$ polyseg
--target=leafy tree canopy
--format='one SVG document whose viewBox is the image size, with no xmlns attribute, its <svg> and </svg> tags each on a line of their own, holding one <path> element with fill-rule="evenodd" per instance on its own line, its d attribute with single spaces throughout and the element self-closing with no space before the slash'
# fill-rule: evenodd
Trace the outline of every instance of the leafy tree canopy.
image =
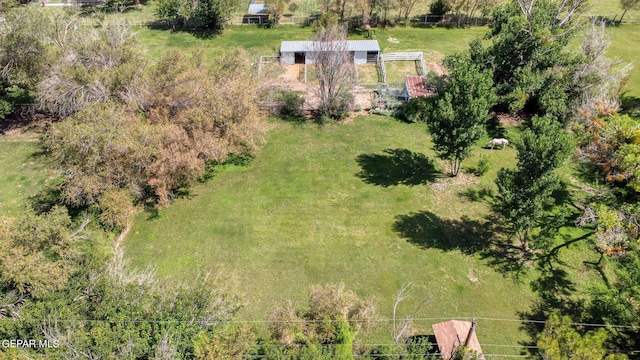
<svg viewBox="0 0 640 360">
<path fill-rule="evenodd" d="M 446 57 L 445 64 L 449 72 L 446 78 L 438 99 L 434 101 L 427 118 L 428 127 L 431 134 L 435 150 L 440 157 L 450 162 L 452 176 L 458 175 L 461 161 L 469 156 L 471 147 L 482 137 L 486 123 L 490 116 L 489 109 L 493 106 L 496 99 L 492 84 L 492 74 L 490 70 L 483 70 L 471 61 L 468 55 L 461 53 Z"/>
<path fill-rule="evenodd" d="M 569 155 L 573 147 L 572 139 L 560 126 L 555 119 L 548 117 L 534 117 L 531 122 L 531 127 L 524 130 L 521 139 L 515 142 L 518 153 L 518 161 L 516 169 L 501 168 L 495 181 L 499 192 L 497 207 L 498 211 L 512 227 L 513 233 L 520 234 L 524 252 L 529 252 L 529 240 L 531 230 L 540 226 L 553 226 L 553 222 L 549 221 L 547 212 L 555 203 L 552 193 L 560 187 L 560 180 L 553 172 Z M 539 238 L 540 242 L 534 247 L 545 248 L 550 239 Z"/>
<path fill-rule="evenodd" d="M 238 0 L 189 0 L 185 1 L 175 0 L 159 0 L 155 2 L 154 16 L 160 21 L 167 21 L 174 27 L 216 32 L 222 30 L 230 19 L 233 11 L 240 4 Z"/>
<path fill-rule="evenodd" d="M 575 360 L 623 360 L 627 358 L 624 354 L 608 354 L 606 347 L 604 345 L 608 335 L 604 329 L 589 331 L 582 335 L 571 325 L 571 319 L 567 316 L 560 316 L 553 312 L 546 321 L 544 331 L 538 337 L 537 345 L 540 349 L 543 359 L 564 360 L 574 359 Z"/>
<path fill-rule="evenodd" d="M 566 74 L 577 59 L 566 48 L 571 38 L 581 27 L 579 16 L 587 7 L 586 1 L 556 2 L 545 0 L 518 0 L 499 6 L 493 13 L 493 25 L 488 37 L 493 43 L 485 50 L 478 41 L 472 47 L 472 57 L 477 64 L 493 70 L 494 82 L 502 103 L 512 111 L 527 110 L 541 115 L 550 114 L 557 116 L 564 116 L 569 108 L 572 95 L 568 91 Z"/>
</svg>

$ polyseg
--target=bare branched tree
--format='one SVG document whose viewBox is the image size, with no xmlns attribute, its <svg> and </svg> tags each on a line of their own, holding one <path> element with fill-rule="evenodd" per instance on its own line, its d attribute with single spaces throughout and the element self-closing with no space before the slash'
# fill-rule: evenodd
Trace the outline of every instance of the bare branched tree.
<svg viewBox="0 0 640 360">
<path fill-rule="evenodd" d="M 589 0 L 562 0 L 557 3 L 555 14 L 553 21 L 555 26 L 562 27 L 575 22 L 574 20 L 584 14 L 589 8 Z M 528 17 L 531 16 L 535 8 L 536 0 L 516 0 L 523 14 Z"/>
<path fill-rule="evenodd" d="M 319 29 L 314 40 L 311 51 L 315 65 L 315 73 L 319 83 L 318 92 L 318 100 L 319 98 L 318 110 L 321 117 L 333 119 L 340 119 L 346 116 L 346 113 L 350 110 L 353 100 L 349 90 L 351 89 L 353 80 L 353 58 L 347 48 L 346 33 L 345 29 L 336 24 L 329 27 Z"/>
<path fill-rule="evenodd" d="M 51 37 L 53 42 L 62 54 L 52 66 L 50 74 L 38 84 L 38 100 L 57 116 L 65 117 L 77 112 L 85 106 L 104 102 L 111 98 L 132 102 L 141 96 L 135 83 L 143 71 L 146 65 L 140 53 L 135 47 L 135 36 L 125 22 L 108 22 L 97 28 L 79 27 L 72 19 L 56 21 L 56 27 Z"/>
<path fill-rule="evenodd" d="M 626 13 L 630 10 L 636 10 L 640 9 L 640 0 L 620 0 L 619 2 L 623 12 L 618 22 L 622 22 L 623 19 Z"/>
<path fill-rule="evenodd" d="M 3 298 L 0 298 L 0 319 L 7 318 L 14 318 L 19 319 L 20 317 L 19 311 L 20 307 L 24 306 L 26 302 L 25 296 L 20 294 L 16 291 L 11 291 L 6 293 Z"/>
<path fill-rule="evenodd" d="M 580 96 L 581 100 L 580 108 L 594 109 L 596 102 L 617 103 L 624 81 L 629 75 L 632 68 L 632 64 L 625 64 L 617 59 L 611 59 L 606 56 L 607 51 L 611 42 L 608 37 L 605 30 L 605 24 L 602 22 L 593 22 L 587 31 L 584 37 L 581 49 L 582 55 L 586 61 L 580 63 L 575 71 L 573 81 L 573 86 Z"/>
<path fill-rule="evenodd" d="M 401 302 L 410 296 L 413 290 L 413 283 L 407 283 L 398 292 L 395 299 L 393 307 L 393 323 L 392 334 L 395 344 L 399 346 L 405 345 L 408 339 L 412 335 L 413 329 L 413 319 L 416 313 L 420 310 L 422 306 L 430 300 L 429 298 L 425 298 L 418 306 L 411 315 L 406 316 L 400 320 L 398 317 L 398 308 Z"/>
</svg>

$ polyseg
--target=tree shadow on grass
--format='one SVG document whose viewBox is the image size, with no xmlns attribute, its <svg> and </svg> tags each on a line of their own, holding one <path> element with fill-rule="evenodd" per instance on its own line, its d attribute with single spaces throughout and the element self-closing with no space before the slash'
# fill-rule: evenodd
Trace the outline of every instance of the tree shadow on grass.
<svg viewBox="0 0 640 360">
<path fill-rule="evenodd" d="M 526 271 L 529 260 L 524 254 L 521 248 L 503 240 L 495 238 L 494 234 L 503 232 L 502 223 L 493 215 L 481 220 L 473 220 L 466 217 L 459 219 L 444 219 L 429 211 L 420 211 L 420 212 L 397 216 L 393 229 L 399 236 L 416 245 L 423 248 L 436 248 L 445 251 L 452 251 L 456 250 L 468 255 L 479 254 L 481 258 L 487 260 L 488 264 L 502 274 L 517 279 Z"/>
<path fill-rule="evenodd" d="M 497 116 L 494 116 L 487 122 L 486 126 L 486 130 L 489 137 L 494 138 L 505 138 L 506 134 L 506 130 L 504 126 L 501 124 L 499 119 Z"/>
<path fill-rule="evenodd" d="M 536 340 L 538 336 L 544 329 L 544 323 L 551 313 L 555 312 L 561 315 L 568 315 L 575 321 L 588 321 L 587 306 L 584 299 L 576 298 L 574 295 L 577 290 L 575 284 L 570 278 L 569 272 L 560 267 L 542 267 L 540 277 L 531 283 L 532 290 L 537 293 L 539 297 L 533 304 L 530 309 L 517 312 L 519 319 L 524 320 L 520 328 L 528 335 L 529 340 L 520 343 L 524 346 L 536 346 Z"/>
<path fill-rule="evenodd" d="M 385 149 L 382 154 L 362 154 L 358 156 L 356 160 L 362 169 L 356 176 L 360 178 L 367 183 L 387 187 L 397 185 L 419 185 L 434 182 L 441 173 L 436 167 L 433 160 L 420 153 L 413 152 L 407 149 Z"/>
<path fill-rule="evenodd" d="M 418 246 L 424 248 L 436 248 L 446 251 L 458 250 L 466 254 L 471 254 L 479 252 L 487 248 L 491 242 L 492 233 L 491 228 L 484 223 L 464 217 L 460 220 L 454 219 L 444 219 L 429 211 L 420 211 L 420 212 L 397 216 L 393 228 L 401 237 Z"/>
<path fill-rule="evenodd" d="M 640 115 L 640 97 L 630 96 L 623 96 L 621 99 L 621 105 L 623 112 L 632 116 L 636 116 Z"/>
<path fill-rule="evenodd" d="M 472 202 L 485 202 L 490 203 L 492 199 L 493 199 L 495 195 L 493 189 L 487 186 L 483 186 L 479 188 L 478 187 L 474 188 L 467 188 L 459 192 L 458 191 L 458 196 L 466 199 Z"/>
</svg>

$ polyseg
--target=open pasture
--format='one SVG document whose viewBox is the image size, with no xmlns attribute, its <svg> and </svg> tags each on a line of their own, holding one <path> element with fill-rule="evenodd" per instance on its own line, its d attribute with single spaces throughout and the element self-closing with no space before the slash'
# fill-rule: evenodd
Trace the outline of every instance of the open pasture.
<svg viewBox="0 0 640 360">
<path fill-rule="evenodd" d="M 478 333 L 483 343 L 512 346 L 487 348 L 487 352 L 514 354 L 520 352 L 519 343 L 527 338 L 519 330 L 518 313 L 528 309 L 534 297 L 524 273 L 517 282 L 504 257 L 489 249 L 495 224 L 488 216 L 490 194 L 494 193 L 492 181 L 499 167 L 516 163 L 514 148 L 494 151 L 475 146 L 472 158 L 463 163 L 463 167 L 475 167 L 481 154 L 489 156 L 492 169 L 483 178 L 463 173 L 456 180 L 443 175 L 445 164 L 435 159 L 423 124 L 405 124 L 386 117 L 356 117 L 348 123 L 321 127 L 274 122 L 266 146 L 247 167 L 224 167 L 210 182 L 194 187 L 189 195 L 155 214 L 139 213 L 126 243 L 126 255 L 137 267 L 156 266 L 159 274 L 178 280 L 191 278 L 199 273 L 211 270 L 238 289 L 247 303 L 239 316 L 246 321 L 262 321 L 272 305 L 290 300 L 303 303 L 308 285 L 341 282 L 361 295 L 373 295 L 379 300 L 379 318 L 387 319 L 391 316 L 394 295 L 404 284 L 414 283 L 415 293 L 400 308 L 407 315 L 425 298 L 429 299 L 416 315 L 419 330 L 429 334 L 431 323 L 450 318 L 471 317 L 514 320 L 480 320 Z M 371 343 L 389 343 L 389 322 L 362 339 Z"/>
<path fill-rule="evenodd" d="M 56 173 L 47 169 L 46 163 L 38 156 L 38 134 L 29 133 L 23 134 L 16 131 L 10 134 L 0 135 L 0 176 L 2 180 L 0 187 L 0 216 L 14 217 L 20 213 L 27 204 L 28 198 L 37 194 L 54 180 Z"/>
</svg>

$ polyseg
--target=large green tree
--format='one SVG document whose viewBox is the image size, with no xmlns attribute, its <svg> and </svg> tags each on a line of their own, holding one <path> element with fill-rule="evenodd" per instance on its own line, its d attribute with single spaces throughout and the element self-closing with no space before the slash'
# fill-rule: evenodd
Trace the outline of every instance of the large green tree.
<svg viewBox="0 0 640 360">
<path fill-rule="evenodd" d="M 580 15 L 587 9 L 587 1 L 583 0 L 557 2 L 548 0 L 520 0 L 509 2 L 495 9 L 493 13 L 493 25 L 488 36 L 492 44 L 485 49 L 478 41 L 472 49 L 472 56 L 475 62 L 482 66 L 493 70 L 494 81 L 501 103 L 512 111 L 525 111 L 542 115 L 551 114 L 561 117 L 567 114 L 572 99 L 579 95 L 570 92 L 567 86 L 571 78 L 572 65 L 577 59 L 567 48 L 571 39 L 581 27 Z"/>
<path fill-rule="evenodd" d="M 560 316 L 556 313 L 552 313 L 547 320 L 543 332 L 538 335 L 537 345 L 543 359 L 548 360 L 621 360 L 628 358 L 624 355 L 620 354 L 608 354 L 605 344 L 608 337 L 607 333 L 604 329 L 600 329 L 589 331 L 582 335 L 573 327 L 571 319 L 567 316 Z"/>
<path fill-rule="evenodd" d="M 83 107 L 80 111 L 51 127 L 45 136 L 43 144 L 55 166 L 66 174 L 62 189 L 63 199 L 70 205 L 83 206 L 96 204 L 106 191 L 121 189 L 128 190 L 135 201 L 152 198 L 164 206 L 170 202 L 174 190 L 186 186 L 203 174 L 206 164 L 211 161 L 224 162 L 230 153 L 241 154 L 254 152 L 261 143 L 263 128 L 255 107 L 256 83 L 249 70 L 250 65 L 241 51 L 232 51 L 218 58 L 213 65 L 204 65 L 201 56 L 195 55 L 191 58 L 176 52 L 168 53 L 141 75 L 138 95 L 130 108 L 119 102 L 111 101 Z M 202 89 L 194 94 L 193 89 Z"/>
<path fill-rule="evenodd" d="M 609 329 L 615 334 L 611 341 L 617 348 L 635 350 L 640 344 L 640 288 L 640 258 L 638 254 L 637 237 L 635 242 L 630 242 L 626 251 L 608 259 L 607 264 L 613 271 L 606 280 L 590 289 L 590 304 L 589 311 L 596 320 L 614 326 Z"/>
<path fill-rule="evenodd" d="M 552 225 L 548 220 L 548 211 L 556 204 L 553 192 L 559 189 L 561 184 L 560 180 L 554 172 L 569 155 L 573 147 L 572 139 L 557 122 L 553 117 L 534 117 L 531 121 L 531 126 L 523 131 L 521 139 L 515 142 L 518 153 L 518 160 L 516 169 L 501 168 L 495 181 L 498 187 L 497 210 L 504 218 L 511 228 L 512 233 L 519 235 L 523 251 L 528 254 L 530 250 L 529 240 L 533 229 Z M 543 248 L 549 245 L 548 239 L 539 236 L 534 248 Z"/>
<path fill-rule="evenodd" d="M 61 13 L 55 15 L 49 12 L 44 12 L 33 6 L 12 8 L 4 18 L 3 25 L 0 29 L 0 120 L 13 111 L 15 104 L 32 103 L 36 92 L 36 85 L 46 74 L 52 61 L 58 58 L 51 45 L 50 36 L 55 23 L 65 16 Z"/>
<path fill-rule="evenodd" d="M 173 27 L 203 31 L 221 31 L 227 24 L 230 19 L 235 8 L 239 6 L 239 0 L 189 0 L 185 1 L 171 0 L 158 0 L 155 5 L 154 14 L 159 21 L 165 21 L 171 23 Z"/>
<path fill-rule="evenodd" d="M 27 301 L 17 310 L 22 320 L 0 322 L 0 336 L 4 339 L 31 339 L 48 340 L 53 347 L 26 350 L 51 359 L 73 358 L 128 359 L 193 359 L 196 355 L 196 340 L 203 337 L 216 340 L 228 331 L 221 324 L 231 318 L 239 307 L 235 298 L 222 291 L 220 282 L 213 276 L 206 275 L 179 285 L 158 279 L 152 271 L 136 271 L 122 261 L 121 255 L 110 258 L 100 246 L 95 246 L 86 262 L 64 287 L 35 301 Z M 218 348 L 218 358 L 228 358 L 236 339 L 227 339 L 228 348 Z M 49 273 L 44 275 L 54 278 L 56 274 Z M 100 243 L 98 239 L 91 240 Z"/>
<path fill-rule="evenodd" d="M 437 100 L 434 101 L 431 111 L 427 115 L 428 129 L 432 136 L 435 151 L 441 158 L 449 161 L 452 175 L 456 176 L 460 169 L 461 161 L 469 156 L 471 147 L 481 138 L 484 133 L 486 122 L 490 117 L 489 110 L 494 104 L 496 99 L 492 84 L 492 74 L 490 70 L 483 70 L 471 61 L 468 55 L 463 53 L 459 53 L 445 58 L 445 65 L 448 71 L 444 85 Z"/>
</svg>

